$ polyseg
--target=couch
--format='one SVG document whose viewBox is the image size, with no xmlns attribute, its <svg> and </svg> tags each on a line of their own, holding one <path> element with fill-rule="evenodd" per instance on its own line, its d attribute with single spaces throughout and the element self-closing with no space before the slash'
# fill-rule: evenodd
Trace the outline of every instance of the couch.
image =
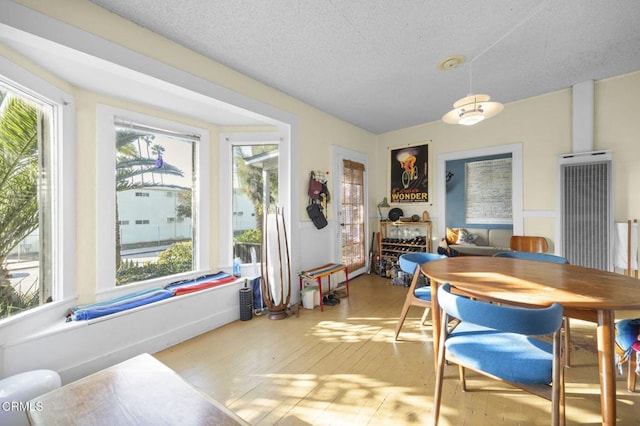
<svg viewBox="0 0 640 426">
<path fill-rule="evenodd" d="M 502 251 L 510 251 L 510 241 L 513 231 L 509 229 L 471 228 L 451 228 L 447 227 L 447 232 L 446 239 L 449 247 L 456 250 L 461 255 L 490 256 Z"/>
</svg>

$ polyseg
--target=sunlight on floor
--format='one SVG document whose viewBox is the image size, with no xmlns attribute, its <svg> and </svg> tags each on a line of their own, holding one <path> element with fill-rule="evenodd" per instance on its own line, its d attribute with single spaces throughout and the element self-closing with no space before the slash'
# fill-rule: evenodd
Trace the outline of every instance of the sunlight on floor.
<svg viewBox="0 0 640 426">
<path fill-rule="evenodd" d="M 422 390 L 400 386 L 391 382 L 386 382 L 359 374 L 340 374 L 324 375 L 302 374 L 267 374 L 258 376 L 256 380 L 263 382 L 263 386 L 269 388 L 272 395 L 270 399 L 261 398 L 253 400 L 249 406 L 234 405 L 234 411 L 244 418 L 252 418 L 249 413 L 253 413 L 257 409 L 264 412 L 266 408 L 282 407 L 282 402 L 290 399 L 299 401 L 293 406 L 289 407 L 287 415 L 292 415 L 309 420 L 316 413 L 325 411 L 328 405 L 332 406 L 331 410 L 339 413 L 339 424 L 348 424 L 352 421 L 357 422 L 358 417 L 369 418 L 374 414 L 370 411 L 377 409 L 379 402 L 370 406 L 369 401 L 384 401 L 384 405 L 392 405 L 398 408 L 402 406 L 405 410 L 409 407 L 421 406 L 425 404 L 425 396 L 421 394 Z M 325 418 L 323 424 L 327 423 Z"/>
<path fill-rule="evenodd" d="M 300 312 L 300 316 L 281 321 L 271 321 L 264 317 L 245 322 L 235 322 L 164 351 L 163 359 L 195 386 L 219 401 L 253 425 L 297 426 L 302 425 L 429 425 L 432 413 L 434 384 L 432 329 L 429 319 L 425 325 L 420 324 L 422 309 L 412 308 L 396 341 L 394 337 L 399 314 L 407 289 L 389 285 L 382 277 L 354 278 L 351 296 L 339 305 Z M 549 425 L 550 402 L 473 373 L 468 374 L 468 391 L 463 393 L 459 385 L 457 366 L 448 366 L 443 389 L 441 426 L 467 426 Z M 597 369 L 598 363 L 595 342 L 596 328 L 593 323 L 572 319 L 571 367 L 566 370 L 566 417 L 568 425 L 600 424 L 600 394 Z M 640 393 L 631 394 L 626 391 L 625 376 L 616 376 L 618 424 L 636 424 Z"/>
</svg>

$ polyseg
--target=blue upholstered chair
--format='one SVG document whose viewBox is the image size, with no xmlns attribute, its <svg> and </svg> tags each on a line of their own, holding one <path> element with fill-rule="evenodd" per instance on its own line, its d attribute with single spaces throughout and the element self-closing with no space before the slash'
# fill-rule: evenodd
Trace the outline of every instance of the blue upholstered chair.
<svg viewBox="0 0 640 426">
<path fill-rule="evenodd" d="M 546 253 L 515 251 L 507 251 L 494 254 L 494 257 L 504 257 L 538 261 L 563 264 L 569 264 L 568 260 L 564 257 Z M 564 317 L 564 345 L 566 353 L 565 356 L 565 360 L 566 366 L 570 366 L 570 321 L 569 317 Z"/>
<path fill-rule="evenodd" d="M 438 423 L 445 363 L 454 363 L 459 365 L 462 390 L 466 390 L 464 371 L 468 368 L 493 378 L 510 384 L 552 401 L 552 425 L 564 424 L 564 369 L 562 364 L 561 329 L 563 318 L 563 307 L 556 303 L 549 307 L 533 309 L 494 304 L 468 298 L 452 293 L 449 283 L 438 288 L 438 302 L 442 312 L 442 319 L 437 360 L 436 382 L 433 413 L 434 425 Z M 553 335 L 551 343 L 531 336 Z M 450 330 L 450 322 L 454 317 L 460 321 Z"/>
<path fill-rule="evenodd" d="M 432 253 L 407 253 L 399 256 L 399 263 L 400 269 L 404 272 L 412 275 L 412 279 L 401 313 L 400 318 L 395 330 L 395 340 L 397 340 L 400 331 L 405 320 L 410 307 L 413 306 L 419 306 L 425 308 L 424 312 L 421 319 L 421 324 L 424 324 L 431 307 L 431 288 L 429 285 L 416 288 L 421 272 L 420 265 L 432 261 L 446 258 L 446 256 Z"/>
<path fill-rule="evenodd" d="M 494 254 L 494 257 L 502 257 L 515 258 L 529 260 L 541 261 L 553 263 L 567 264 L 569 263 L 567 259 L 561 256 L 545 253 L 530 252 L 518 251 L 507 251 Z"/>
</svg>

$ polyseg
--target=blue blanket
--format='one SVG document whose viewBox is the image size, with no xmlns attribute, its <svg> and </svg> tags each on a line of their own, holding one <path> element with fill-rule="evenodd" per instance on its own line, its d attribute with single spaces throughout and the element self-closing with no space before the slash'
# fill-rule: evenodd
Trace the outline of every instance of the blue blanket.
<svg viewBox="0 0 640 426">
<path fill-rule="evenodd" d="M 134 308 L 165 299 L 178 295 L 196 291 L 234 281 L 236 278 L 224 272 L 207 275 L 194 279 L 181 281 L 169 284 L 164 287 L 158 287 L 131 293 L 104 301 L 78 306 L 73 308 L 68 312 L 66 321 L 88 320 Z"/>
<path fill-rule="evenodd" d="M 135 298 L 157 292 L 157 291 L 162 289 L 162 287 L 157 287 L 126 294 L 118 297 L 102 301 L 89 304 L 81 305 L 71 308 L 71 313 L 78 311 L 96 308 L 104 306 L 112 306 L 116 304 L 125 302 L 130 301 Z"/>
<path fill-rule="evenodd" d="M 165 289 L 154 289 L 132 296 L 128 296 L 97 303 L 92 305 L 84 305 L 89 307 L 73 311 L 67 316 L 67 321 L 80 320 L 88 320 L 130 309 L 172 297 L 174 292 Z"/>
</svg>

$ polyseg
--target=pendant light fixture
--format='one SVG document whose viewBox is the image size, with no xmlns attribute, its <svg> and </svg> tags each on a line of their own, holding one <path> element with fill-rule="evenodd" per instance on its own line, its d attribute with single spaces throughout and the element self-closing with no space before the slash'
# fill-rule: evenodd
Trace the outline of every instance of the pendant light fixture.
<svg viewBox="0 0 640 426">
<path fill-rule="evenodd" d="M 459 124 L 467 126 L 476 124 L 486 119 L 496 115 L 502 111 L 504 107 L 501 103 L 490 101 L 490 96 L 485 94 L 472 94 L 472 72 L 471 67 L 473 60 L 477 59 L 477 57 L 468 63 L 469 71 L 469 95 L 460 99 L 453 104 L 454 109 L 443 115 L 442 119 L 445 123 L 452 124 Z"/>
<path fill-rule="evenodd" d="M 469 72 L 469 95 L 460 99 L 453 104 L 453 110 L 443 115 L 442 119 L 445 123 L 454 124 L 459 124 L 468 126 L 476 124 L 501 112 L 504 107 L 501 103 L 490 101 L 490 96 L 485 94 L 473 94 L 472 89 L 472 71 L 471 66 L 477 59 L 505 38 L 517 28 L 541 10 L 544 4 L 539 4 L 532 8 L 526 16 L 506 33 L 468 62 Z M 459 67 L 464 61 L 464 56 L 456 55 L 445 59 L 438 64 L 438 68 L 442 70 L 450 70 Z"/>
</svg>

